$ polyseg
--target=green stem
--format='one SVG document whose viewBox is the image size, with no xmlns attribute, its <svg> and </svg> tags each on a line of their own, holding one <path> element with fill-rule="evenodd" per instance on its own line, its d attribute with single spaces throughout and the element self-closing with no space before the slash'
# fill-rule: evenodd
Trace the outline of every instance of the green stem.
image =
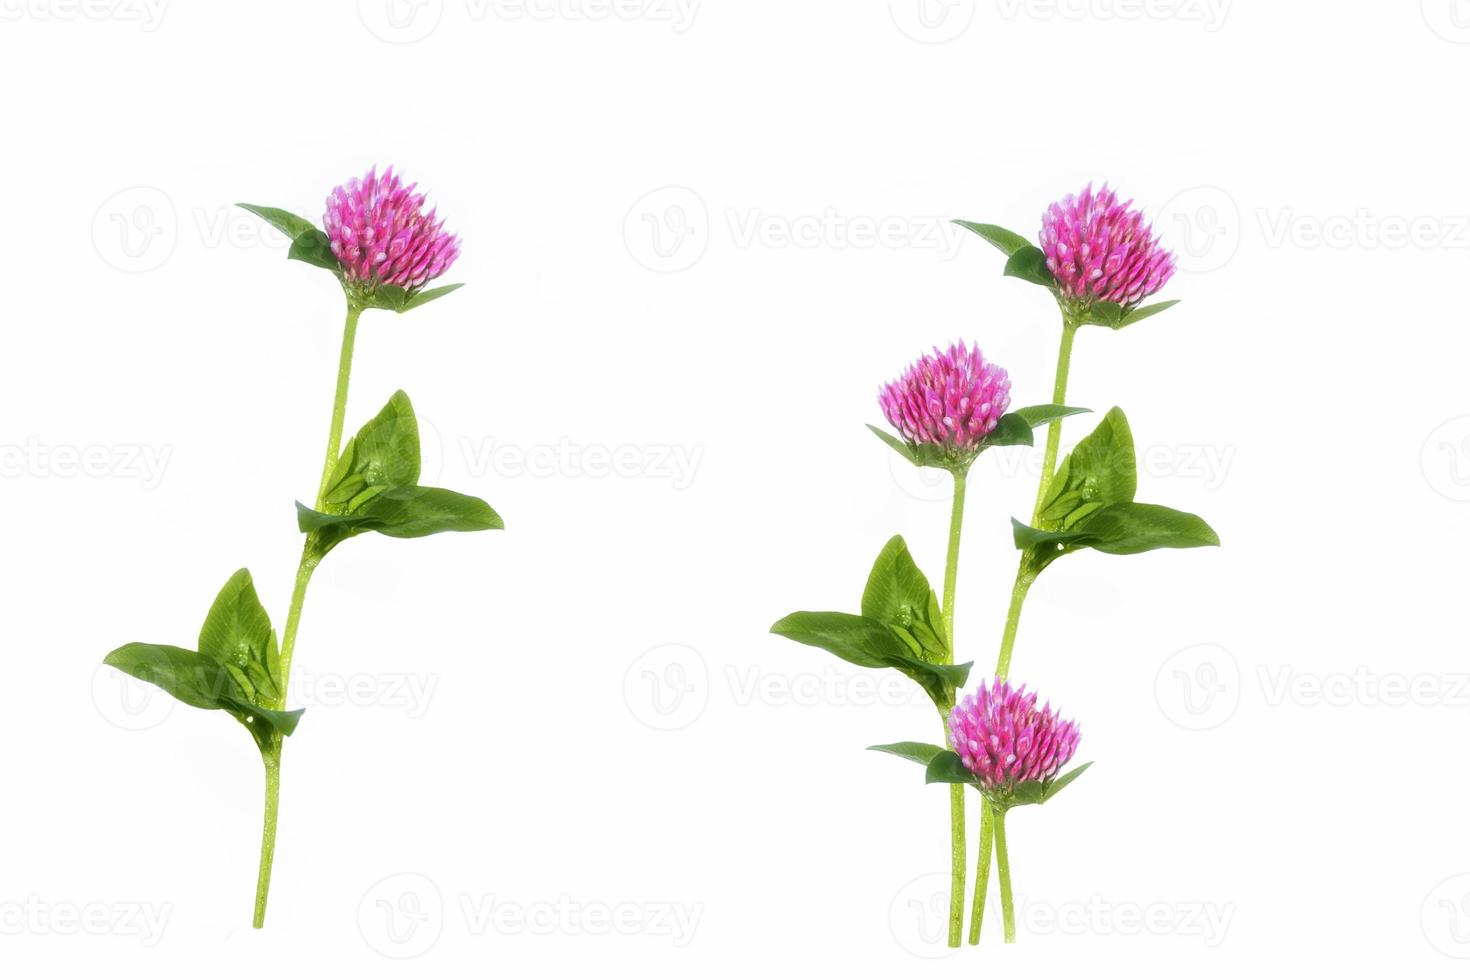
<svg viewBox="0 0 1470 980">
<path fill-rule="evenodd" d="M 1030 587 L 1034 580 L 1034 575 L 1026 570 L 1023 557 L 1023 563 L 1017 574 L 1012 591 L 995 674 L 1003 680 L 1008 676 L 1011 658 L 1023 606 Z"/>
<path fill-rule="evenodd" d="M 1074 339 L 1080 324 L 1064 314 L 1062 336 L 1057 361 L 1052 400 L 1053 404 L 1061 405 L 1065 404 L 1071 357 Z M 1055 469 L 1062 429 L 1062 419 L 1056 419 L 1049 424 L 1042 469 L 1036 502 L 1033 513 L 1033 523 L 1038 519 Z"/>
<path fill-rule="evenodd" d="M 979 943 L 981 928 L 987 895 L 993 842 L 993 826 L 988 807 L 982 803 L 982 815 L 975 883 L 975 891 L 972 905 L 969 944 L 975 945 Z"/>
<path fill-rule="evenodd" d="M 316 505 L 320 509 L 327 490 L 327 483 L 337 462 L 345 416 L 346 403 L 351 371 L 356 331 L 361 308 L 349 302 L 343 334 L 331 423 L 322 478 Z"/>
<path fill-rule="evenodd" d="M 943 587 L 942 610 L 947 642 L 951 652 L 949 661 L 953 663 L 954 635 L 954 603 L 966 488 L 966 473 L 957 470 L 954 474 L 954 490 L 949 531 L 947 557 Z"/>
<path fill-rule="evenodd" d="M 1006 852 L 1002 811 L 994 811 L 988 805 L 982 808 L 980 864 L 987 871 L 978 871 L 970 943 L 978 943 L 985 893 L 988 888 L 989 842 L 993 837 L 1000 880 L 1006 943 L 1014 942 L 1014 917 L 1012 908 L 1008 856 Z M 1030 588 L 1036 576 L 1028 567 L 1024 552 L 1018 564 L 1002 636 L 995 674 L 1003 680 L 1008 677 L 1021 614 Z M 1038 524 L 1056 468 L 1063 421 L 1058 418 L 1049 424 L 1042 468 L 1032 518 L 1032 525 Z M 1064 312 L 1062 334 L 1057 360 L 1052 399 L 1053 404 L 1065 405 L 1073 345 L 1080 323 Z"/>
<path fill-rule="evenodd" d="M 264 925 L 274 854 L 279 801 L 280 773 L 279 738 L 274 751 L 261 753 L 265 768 L 265 797 L 264 820 L 253 922 L 253 928 L 260 929 Z"/>
<path fill-rule="evenodd" d="M 345 417 L 356 331 L 362 309 L 349 301 L 344 330 L 327 449 L 316 505 L 319 510 L 323 507 L 328 482 L 337 463 Z M 281 740 L 277 739 L 273 752 L 262 753 L 266 769 L 266 801 L 253 926 L 263 928 L 273 862 L 279 801 Z M 321 559 L 308 536 L 299 562 L 286 622 L 281 637 L 279 682 L 276 709 L 284 709 L 295 644 L 307 590 L 312 574 Z"/>
<path fill-rule="evenodd" d="M 1018 564 L 997 662 L 996 675 L 1004 680 L 1008 675 L 1022 608 L 1036 574 L 1028 569 L 1024 552 Z M 1059 418 L 1049 424 L 1041 474 L 1031 523 L 1037 526 L 1055 472 L 1063 422 Z M 1057 405 L 1065 404 L 1071 358 L 1075 336 L 1080 323 L 1064 313 L 1062 335 L 1057 361 L 1052 400 Z"/>
<path fill-rule="evenodd" d="M 950 788 L 951 870 L 950 913 L 948 927 L 948 946 L 958 948 L 962 942 L 966 866 L 965 805 L 964 786 L 953 783 Z M 943 591 L 942 611 L 950 664 L 954 659 L 954 615 L 955 593 L 966 487 L 966 473 L 957 470 L 954 474 L 954 489 Z M 948 739 L 946 720 L 946 744 Z"/>
<path fill-rule="evenodd" d="M 993 811 L 992 821 L 1004 927 L 1004 939 L 1007 944 L 1015 942 L 1015 921 L 1008 851 L 1005 833 L 1005 812 L 1003 808 L 995 807 Z"/>
</svg>

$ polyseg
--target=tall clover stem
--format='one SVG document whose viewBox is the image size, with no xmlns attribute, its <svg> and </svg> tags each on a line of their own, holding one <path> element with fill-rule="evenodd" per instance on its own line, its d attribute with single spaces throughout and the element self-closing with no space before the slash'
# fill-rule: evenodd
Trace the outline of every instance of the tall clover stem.
<svg viewBox="0 0 1470 980">
<path fill-rule="evenodd" d="M 278 735 L 275 750 L 261 752 L 265 770 L 265 790 L 264 823 L 253 920 L 253 928 L 263 928 L 272 870 L 279 800 L 280 774 L 279 737 Z"/>
<path fill-rule="evenodd" d="M 982 802 L 982 817 L 975 883 L 975 891 L 972 905 L 969 944 L 976 945 L 979 941 L 987 895 L 992 851 L 993 826 L 989 817 L 988 806 Z"/>
<path fill-rule="evenodd" d="M 1008 851 L 1005 833 L 1005 809 L 998 807 L 994 807 L 991 822 L 993 826 L 994 841 L 999 882 L 1005 943 L 1015 943 L 1015 921 Z"/>
<path fill-rule="evenodd" d="M 326 455 L 316 503 L 318 511 L 323 507 L 329 480 L 337 463 L 345 417 L 357 325 L 363 309 L 349 300 L 344 329 Z M 265 812 L 253 923 L 254 928 L 263 928 L 269 890 L 275 844 L 279 803 L 281 740 L 278 736 L 272 750 L 262 752 L 266 773 Z M 313 572 L 321 558 L 308 536 L 299 562 L 287 617 L 281 638 L 277 709 L 284 709 L 294 648 L 308 586 Z"/>
<path fill-rule="evenodd" d="M 996 676 L 1004 680 L 1008 675 L 1022 610 L 1035 576 L 1023 554 L 1020 559 L 1012 591 L 997 661 Z M 1032 525 L 1038 524 L 1056 468 L 1061 436 L 1062 420 L 1058 418 L 1049 424 L 1036 500 L 1033 510 Z M 1052 403 L 1058 405 L 1065 404 L 1073 345 L 1080 322 L 1064 312 L 1062 333 L 1055 374 Z M 1009 886 L 1008 865 L 1003 854 L 1004 845 L 1003 830 L 998 826 L 989 806 L 982 807 L 981 824 L 981 848 L 986 850 L 988 841 L 993 837 L 1003 880 L 1002 890 L 1003 902 L 1008 902 Z M 1013 941 L 1013 922 L 1007 917 L 1007 942 Z M 978 942 L 978 925 L 972 925 L 971 942 Z M 977 903 L 988 883 L 977 883 Z M 981 864 L 988 863 L 989 853 L 982 853 Z"/>
<path fill-rule="evenodd" d="M 1019 564 L 1004 629 L 995 673 L 1003 679 L 1007 677 L 1023 605 L 1035 575 L 1028 569 L 1024 553 Z M 1062 420 L 1058 418 L 1049 424 L 1046 444 L 1036 500 L 1033 511 L 1032 524 L 1038 523 L 1056 467 L 1061 438 Z M 1054 404 L 1061 405 L 1065 403 L 1074 338 L 1080 323 L 1064 313 L 1062 336 L 1057 362 L 1052 399 Z"/>
<path fill-rule="evenodd" d="M 951 948 L 960 946 L 963 926 L 966 869 L 965 800 L 963 784 L 950 784 L 951 864 L 951 887 L 948 944 Z M 957 469 L 954 473 L 954 489 L 943 591 L 942 612 L 950 663 L 954 662 L 954 603 L 966 488 L 966 473 Z M 948 744 L 947 719 L 944 725 Z"/>
</svg>

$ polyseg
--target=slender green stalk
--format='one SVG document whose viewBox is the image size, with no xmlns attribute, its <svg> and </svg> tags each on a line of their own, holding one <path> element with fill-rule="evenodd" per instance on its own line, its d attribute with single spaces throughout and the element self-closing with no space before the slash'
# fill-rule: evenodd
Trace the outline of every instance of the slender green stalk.
<svg viewBox="0 0 1470 980">
<path fill-rule="evenodd" d="M 993 833 L 1000 890 L 1005 942 L 1009 944 L 1015 942 L 1015 921 L 1008 850 L 1005 833 L 1005 809 L 994 807 L 992 817 Z"/>
<path fill-rule="evenodd" d="M 996 674 L 1003 679 L 1007 677 L 1023 605 L 1035 576 L 1028 570 L 1024 555 L 1019 562 L 997 662 Z M 1038 523 L 1051 481 L 1055 474 L 1061 436 L 1062 420 L 1058 418 L 1049 424 L 1041 474 L 1032 517 L 1033 525 Z M 1057 362 L 1052 400 L 1054 404 L 1065 404 L 1073 343 L 1080 323 L 1064 314 L 1062 335 Z"/>
<path fill-rule="evenodd" d="M 1062 335 L 1056 367 L 1052 400 L 1057 405 L 1065 404 L 1072 349 L 1079 323 L 1064 314 Z M 1055 472 L 1056 461 L 1059 450 L 1062 427 L 1062 419 L 1056 419 L 1049 424 L 1043 464 L 1033 516 L 1033 521 L 1039 516 L 1051 479 Z"/>
<path fill-rule="evenodd" d="M 342 342 L 331 423 L 322 478 L 317 501 L 319 507 L 328 489 L 327 483 L 337 462 L 344 422 L 357 325 L 362 309 L 349 301 Z"/>
<path fill-rule="evenodd" d="M 295 642 L 307 589 L 313 572 L 320 560 L 308 543 L 303 548 L 303 553 L 299 563 L 287 618 L 283 631 L 280 655 L 281 675 L 278 702 L 276 706 L 277 710 L 285 708 L 286 686 L 293 657 Z"/>
<path fill-rule="evenodd" d="M 1023 568 L 1019 570 L 1014 584 L 1002 639 L 1001 647 L 995 674 L 1003 679 L 1007 677 L 1021 613 L 1027 595 L 1034 578 Z"/>
<path fill-rule="evenodd" d="M 1008 675 L 1022 611 L 1035 575 L 1028 569 L 1024 553 L 1018 564 L 997 661 L 996 676 L 1005 679 Z M 1049 424 L 1042 468 L 1032 518 L 1033 526 L 1038 523 L 1056 467 L 1061 438 L 1062 420 L 1058 418 Z M 1058 405 L 1065 404 L 1073 345 L 1080 323 L 1064 313 L 1062 333 L 1055 374 L 1052 402 Z M 1008 903 L 1009 887 L 1008 868 L 1004 856 L 1003 830 L 998 826 L 989 806 L 984 806 L 981 815 L 981 846 L 983 851 L 987 838 L 994 837 L 1003 881 L 1002 888 L 1003 902 Z M 1007 917 L 1007 942 L 1013 941 L 1013 925 Z M 977 882 L 977 899 L 988 886 L 988 882 Z M 972 943 L 978 942 L 978 926 L 972 924 Z M 988 863 L 989 855 L 983 854 L 982 861 Z"/>
<path fill-rule="evenodd" d="M 977 945 L 979 941 L 988 889 L 993 839 L 993 827 L 988 814 L 988 805 L 982 803 L 982 817 L 975 882 L 975 891 L 972 905 L 969 944 Z"/>
<path fill-rule="evenodd" d="M 270 884 L 276 835 L 280 781 L 279 768 L 280 764 L 279 749 L 280 741 L 278 736 L 275 751 L 262 753 L 265 771 L 265 791 L 264 824 L 253 921 L 253 928 L 263 928 Z"/>
<path fill-rule="evenodd" d="M 963 784 L 951 784 L 950 789 L 951 860 L 951 887 L 948 943 L 949 947 L 960 947 L 962 937 L 966 870 L 965 799 Z M 957 469 L 954 474 L 954 489 L 943 591 L 942 614 L 951 664 L 954 658 L 954 603 L 966 487 L 966 473 Z M 945 742 L 948 743 L 947 720 Z"/>
<path fill-rule="evenodd" d="M 349 301 L 344 330 L 326 456 L 316 504 L 318 510 L 323 507 L 328 482 L 337 463 L 345 417 L 356 331 L 362 309 Z M 266 802 L 253 926 L 263 928 L 273 862 L 279 801 L 279 772 L 282 741 L 278 737 L 273 752 L 262 752 L 266 770 Z M 308 539 L 299 562 L 286 622 L 281 636 L 279 685 L 276 709 L 284 709 L 293 654 L 308 585 L 321 556 L 315 552 Z"/>
<path fill-rule="evenodd" d="M 960 543 L 967 483 L 964 471 L 955 471 L 954 476 L 954 491 L 951 513 L 945 574 L 943 586 L 942 611 L 947 641 L 951 651 L 951 662 L 953 658 L 954 636 L 954 604 Z"/>
</svg>

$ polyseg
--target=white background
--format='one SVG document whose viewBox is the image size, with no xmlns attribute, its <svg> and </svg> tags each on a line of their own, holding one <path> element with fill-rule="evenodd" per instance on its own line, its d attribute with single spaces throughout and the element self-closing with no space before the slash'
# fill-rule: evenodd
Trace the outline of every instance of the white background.
<svg viewBox="0 0 1470 980">
<path fill-rule="evenodd" d="M 1223 977 L 1295 961 L 1349 975 L 1461 976 L 1470 953 L 1470 850 L 1460 769 L 1468 715 L 1461 556 L 1470 538 L 1470 339 L 1464 331 L 1470 235 L 1461 104 L 1470 46 L 1465 3 L 1062 0 L 696 1 L 478 3 L 357 4 L 0 0 L 0 75 L 7 90 L 0 259 L 6 280 L 0 411 L 5 521 L 5 806 L 0 812 L 0 960 L 8 974 L 253 977 L 283 969 L 361 976 L 740 975 L 752 971 L 971 976 L 995 966 Z M 982 949 L 939 946 L 946 793 L 865 744 L 940 735 L 932 710 L 903 686 L 767 634 L 769 623 L 795 608 L 855 609 L 871 557 L 898 532 L 937 581 L 948 503 L 868 434 L 878 386 L 931 344 L 970 338 L 1012 373 L 1017 405 L 1048 400 L 1058 317 L 1043 291 L 1000 275 L 1000 256 L 944 219 L 992 220 L 1034 237 L 1043 207 L 1091 179 L 1109 179 L 1154 215 L 1183 269 L 1162 295 L 1184 305 L 1126 332 L 1084 331 L 1073 364 L 1072 404 L 1126 407 L 1144 459 L 1139 498 L 1203 513 L 1225 540 L 1221 550 L 1066 558 L 1032 591 L 1014 670 L 1081 721 L 1093 770 L 1058 803 L 1011 819 L 1022 942 L 1004 949 L 994 908 Z M 487 498 L 506 518 L 504 533 L 349 541 L 318 572 L 305 611 L 292 698 L 308 712 L 285 757 L 281 831 L 268 929 L 249 930 L 262 780 L 253 745 L 229 718 L 144 698 L 98 662 L 126 640 L 190 644 L 218 586 L 245 564 L 280 626 L 299 544 L 290 503 L 314 491 L 328 416 L 343 301 L 329 275 L 285 259 L 285 242 L 231 202 L 277 204 L 318 220 L 329 189 L 378 162 L 418 179 L 464 242 L 461 293 L 401 319 L 369 312 L 360 333 L 349 432 L 402 386 L 424 419 L 428 479 Z M 1038 456 L 1018 451 L 977 467 L 960 578 L 958 637 L 963 658 L 992 663 L 1014 562 L 1006 519 L 1029 511 Z"/>
</svg>

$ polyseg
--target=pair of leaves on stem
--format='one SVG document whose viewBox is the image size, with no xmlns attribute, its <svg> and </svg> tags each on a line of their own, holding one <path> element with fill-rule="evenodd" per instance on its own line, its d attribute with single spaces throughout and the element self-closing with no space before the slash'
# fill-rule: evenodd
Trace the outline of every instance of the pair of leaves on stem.
<svg viewBox="0 0 1470 980">
<path fill-rule="evenodd" d="M 279 737 L 292 735 L 304 710 L 281 711 L 284 698 L 278 642 L 268 615 L 258 599 L 249 570 L 240 569 L 227 581 L 212 605 L 200 631 L 196 651 L 163 644 L 129 643 L 111 652 L 103 662 L 158 687 L 180 701 L 197 708 L 227 711 L 247 728 L 263 753 L 274 751 Z"/>
<path fill-rule="evenodd" d="M 1115 406 L 1092 432 L 1078 443 L 1058 469 L 1048 485 L 1046 498 L 1038 511 L 1041 527 L 1034 527 L 1012 520 L 1015 545 L 1024 551 L 1028 570 L 1035 575 L 1062 555 L 1086 548 L 1110 554 L 1136 554 L 1163 548 L 1186 548 L 1219 545 L 1218 535 L 1198 516 L 1158 505 L 1134 503 L 1137 484 L 1134 442 L 1125 414 Z"/>
<path fill-rule="evenodd" d="M 979 780 L 964 764 L 957 753 L 933 744 L 917 742 L 901 742 L 889 744 L 869 746 L 870 750 L 891 754 L 925 766 L 925 780 L 927 784 L 939 783 L 971 785 L 980 790 Z M 1093 763 L 1089 762 L 1075 767 L 1067 772 L 1044 779 L 1018 782 L 1009 791 L 1002 793 L 981 791 L 992 803 L 1005 808 L 1023 805 L 1038 805 L 1048 802 L 1090 767 Z"/>
<path fill-rule="evenodd" d="M 318 511 L 296 502 L 299 530 L 308 534 L 312 550 L 321 557 L 345 539 L 370 531 L 398 538 L 415 538 L 448 531 L 473 531 L 504 528 L 501 518 L 484 500 L 445 489 L 419 486 L 421 451 L 417 421 L 407 394 L 398 390 L 383 409 L 343 446 L 338 461 L 325 483 Z"/>
<path fill-rule="evenodd" d="M 346 288 L 339 260 L 333 253 L 328 235 L 308 220 L 283 209 L 242 203 L 238 206 L 258 216 L 289 237 L 291 241 L 288 257 L 331 271 Z M 393 284 L 380 284 L 366 292 L 352 291 L 352 300 L 361 307 L 382 309 L 403 313 L 444 296 L 460 288 L 463 282 L 426 289 L 407 290 Z"/>
<path fill-rule="evenodd" d="M 1003 274 L 1046 287 L 1060 303 L 1061 298 L 1054 275 L 1049 270 L 1045 253 L 1023 236 L 996 225 L 956 219 L 953 223 L 973 232 L 1002 252 L 1008 258 Z M 1177 299 L 1143 306 L 1128 306 L 1108 301 L 1099 301 L 1090 304 L 1084 309 L 1074 311 L 1080 324 L 1095 324 L 1116 330 L 1134 324 L 1164 311 L 1177 304 Z"/>
<path fill-rule="evenodd" d="M 867 427 L 887 445 L 914 465 L 920 467 L 933 467 L 961 471 L 969 466 L 979 453 L 994 447 L 1035 445 L 1033 429 L 1059 419 L 1091 411 L 1088 409 L 1049 404 L 1021 408 L 1002 416 L 995 427 L 976 447 L 974 451 L 961 457 L 950 456 L 944 448 L 936 445 L 912 443 L 871 424 Z"/>
<path fill-rule="evenodd" d="M 773 625 L 771 631 L 792 640 L 826 650 L 844 660 L 865 668 L 895 668 L 919 684 L 942 711 L 954 704 L 954 691 L 966 682 L 972 663 L 953 665 L 939 601 L 922 571 L 917 567 L 901 535 L 889 540 L 875 561 L 863 593 L 860 615 L 838 612 L 794 612 Z"/>
</svg>

